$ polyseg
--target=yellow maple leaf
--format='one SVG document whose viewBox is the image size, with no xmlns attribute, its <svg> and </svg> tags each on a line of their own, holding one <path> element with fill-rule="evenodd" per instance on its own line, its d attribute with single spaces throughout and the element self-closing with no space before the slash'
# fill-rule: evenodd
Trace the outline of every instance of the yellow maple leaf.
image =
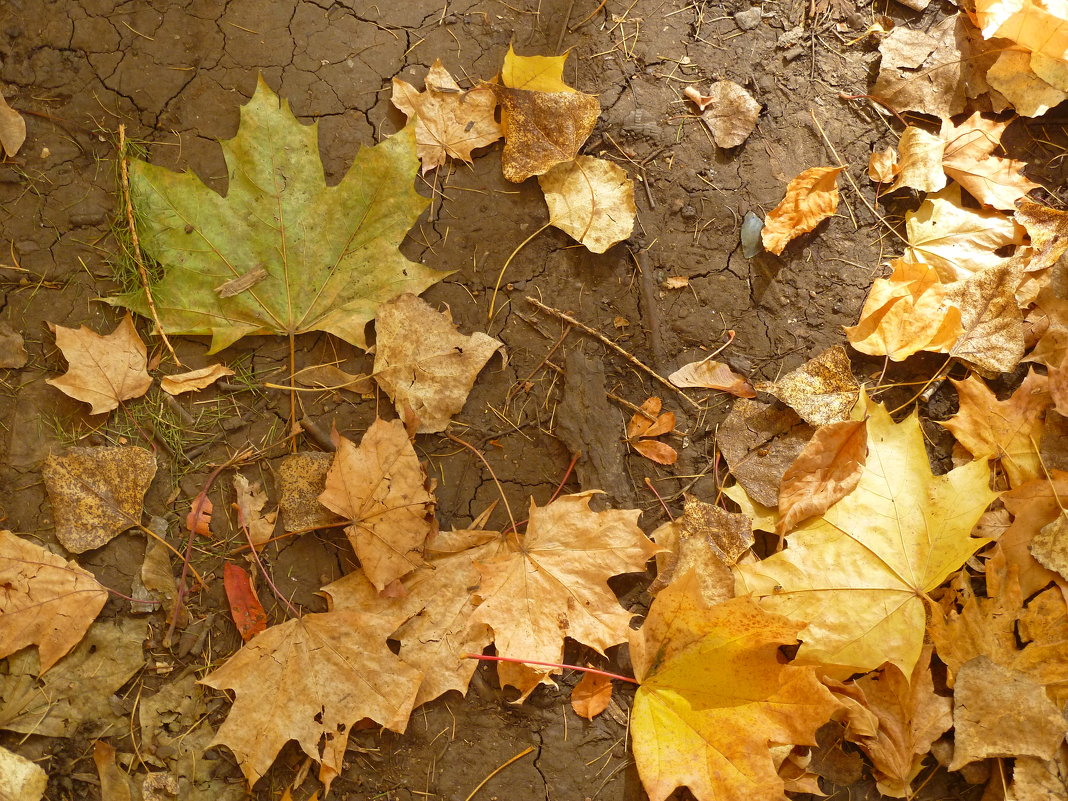
<svg viewBox="0 0 1068 801">
<path fill-rule="evenodd" d="M 871 670 L 889 661 L 910 676 L 921 651 L 925 627 L 925 597 L 988 540 L 969 536 L 973 527 L 996 494 L 988 488 L 990 470 L 985 459 L 973 461 L 939 477 L 931 472 L 917 415 L 913 414 L 897 425 L 884 407 L 864 398 L 853 412 L 856 419 L 868 414 L 868 458 L 857 488 L 818 518 L 804 523 L 789 539 L 789 548 L 758 563 L 736 567 L 739 595 L 751 591 L 767 610 L 810 623 L 801 633 L 800 663 L 842 667 L 827 671 L 842 678 L 854 672 Z"/>
<path fill-rule="evenodd" d="M 782 664 L 778 651 L 780 645 L 794 645 L 801 624 L 765 611 L 749 598 L 735 598 L 712 607 L 702 603 L 696 574 L 690 570 L 658 595 L 641 630 L 631 634 L 631 655 L 640 685 L 635 696 L 631 722 L 633 752 L 641 780 L 651 801 L 663 801 L 678 787 L 687 786 L 699 801 L 745 801 L 783 797 L 785 787 L 770 750 L 771 744 L 813 744 L 816 730 L 840 707 L 817 678 L 815 669 Z"/>
</svg>

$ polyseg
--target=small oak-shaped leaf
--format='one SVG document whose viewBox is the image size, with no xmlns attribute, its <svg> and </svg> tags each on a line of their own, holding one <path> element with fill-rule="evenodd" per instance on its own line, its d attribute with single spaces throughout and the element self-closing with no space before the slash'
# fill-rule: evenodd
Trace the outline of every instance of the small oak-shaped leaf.
<svg viewBox="0 0 1068 801">
<path fill-rule="evenodd" d="M 622 168 L 613 162 L 589 156 L 578 156 L 574 160 L 556 165 L 538 178 L 549 209 L 550 224 L 564 231 L 593 253 L 603 253 L 612 246 L 628 238 L 632 233 L 636 212 L 633 183 Z"/>
<path fill-rule="evenodd" d="M 363 148 L 339 184 L 327 186 L 318 150 L 316 125 L 304 126 L 261 78 L 255 96 L 241 108 L 241 122 L 235 138 L 221 142 L 229 183 L 225 197 L 211 190 L 192 173 L 179 173 L 135 159 L 131 163 L 131 197 L 138 216 L 142 247 L 164 267 L 164 276 L 151 289 L 163 328 L 174 334 L 211 335 L 211 354 L 250 334 L 292 335 L 312 331 L 327 331 L 359 347 L 365 347 L 365 324 L 374 317 L 379 304 L 406 291 L 419 293 L 446 275 L 406 259 L 397 248 L 429 201 L 416 193 L 412 182 L 418 167 L 414 129 L 409 127 L 371 148 Z M 143 289 L 108 300 L 146 315 L 150 312 Z"/>
<path fill-rule="evenodd" d="M 75 447 L 60 455 L 50 455 L 42 467 L 42 476 L 53 508 L 57 538 L 68 551 L 79 553 L 100 547 L 122 532 L 140 524 L 145 494 L 155 475 L 157 467 L 154 456 L 147 450 L 133 446 L 110 447 Z"/>
<path fill-rule="evenodd" d="M 323 505 L 348 521 L 345 531 L 369 579 L 379 590 L 423 564 L 422 552 L 424 543 L 435 527 L 433 513 L 434 499 L 425 488 L 425 475 L 401 421 L 376 420 L 367 431 L 358 447 L 348 439 L 341 437 L 326 479 L 325 489 L 318 499 Z"/>
<path fill-rule="evenodd" d="M 783 798 L 785 788 L 770 750 L 772 744 L 810 745 L 816 743 L 816 731 L 840 706 L 816 677 L 816 669 L 783 664 L 778 647 L 794 644 L 802 624 L 764 611 L 750 598 L 735 598 L 709 608 L 700 599 L 695 575 L 690 571 L 656 596 L 644 625 L 630 636 L 631 656 L 640 686 L 636 692 L 631 720 L 632 749 L 642 783 L 651 801 L 663 801 L 678 787 L 687 786 L 699 801 L 745 801 Z"/>
<path fill-rule="evenodd" d="M 476 377 L 495 352 L 504 348 L 501 342 L 481 332 L 468 336 L 462 335 L 453 323 L 449 312 L 438 312 L 431 305 L 412 294 L 404 294 L 382 305 L 376 320 L 376 351 L 373 376 L 393 401 L 402 419 L 410 412 L 416 416 L 418 434 L 444 431 L 452 417 L 462 409 Z"/>
<path fill-rule="evenodd" d="M 501 137 L 501 129 L 494 116 L 496 101 L 492 91 L 483 86 L 464 92 L 437 59 L 424 78 L 425 90 L 420 93 L 410 84 L 397 78 L 393 79 L 392 103 L 411 120 L 415 119 L 415 133 L 417 150 L 424 173 L 445 163 L 447 156 L 471 162 L 473 150 L 491 144 Z"/>
<path fill-rule="evenodd" d="M 397 619 L 353 610 L 337 610 L 325 613 L 311 614 L 269 628 L 256 636 L 222 666 L 201 681 L 211 687 L 235 691 L 236 701 L 212 743 L 225 745 L 234 753 L 250 787 L 264 775 L 281 748 L 293 739 L 310 758 L 321 763 L 319 778 L 328 787 L 341 768 L 352 724 L 366 717 L 397 733 L 405 730 L 422 674 L 396 657 L 386 645 L 386 639 L 397 625 Z"/>
<path fill-rule="evenodd" d="M 79 642 L 106 602 L 109 594 L 92 575 L 74 563 L 5 530 L 0 530 L 0 625 L 0 657 L 5 657 L 27 646 L 37 645 L 41 673 L 46 671 Z"/>
<path fill-rule="evenodd" d="M 989 489 L 990 469 L 985 459 L 973 461 L 938 477 L 932 474 L 916 414 L 896 425 L 885 408 L 865 398 L 852 413 L 857 420 L 867 414 L 868 456 L 858 487 L 819 517 L 802 524 L 788 540 L 790 547 L 756 564 L 737 566 L 738 593 L 753 592 L 767 610 L 810 622 L 800 635 L 803 642 L 796 658 L 804 664 L 824 664 L 829 675 L 843 677 L 891 662 L 910 675 L 921 653 L 925 628 L 924 595 L 938 586 L 988 540 L 971 537 L 973 527 L 996 494 Z"/>
<path fill-rule="evenodd" d="M 153 382 L 147 371 L 147 348 L 135 330 L 131 315 L 127 314 L 122 321 L 109 335 L 99 335 L 83 325 L 78 329 L 54 326 L 57 345 L 69 363 L 68 372 L 58 378 L 46 380 L 72 398 L 91 404 L 91 414 L 99 414 L 115 409 L 121 401 L 143 396 Z"/>
<path fill-rule="evenodd" d="M 803 171 L 789 183 L 783 201 L 767 215 L 761 235 L 764 246 L 770 253 L 780 254 L 789 242 L 796 237 L 812 230 L 822 221 L 835 214 L 839 200 L 837 177 L 844 167 L 816 167 Z"/>
</svg>

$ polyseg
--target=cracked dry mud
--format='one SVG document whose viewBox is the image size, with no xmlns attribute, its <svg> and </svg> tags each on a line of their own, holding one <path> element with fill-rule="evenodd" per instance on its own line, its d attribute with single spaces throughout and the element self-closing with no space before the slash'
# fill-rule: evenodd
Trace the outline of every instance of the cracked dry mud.
<svg viewBox="0 0 1068 801">
<path fill-rule="evenodd" d="M 487 325 L 489 298 L 504 260 L 546 217 L 536 181 L 513 186 L 500 177 L 499 147 L 440 172 L 445 194 L 413 228 L 403 248 L 408 257 L 454 274 L 424 295 L 432 304 L 449 307 L 463 331 L 484 330 L 506 343 L 509 361 L 489 363 L 459 418 L 468 440 L 486 451 L 514 508 L 549 498 L 575 450 L 616 450 L 629 412 L 584 389 L 598 384 L 635 404 L 662 390 L 601 345 L 572 332 L 552 362 L 527 387 L 517 387 L 543 360 L 563 329 L 523 301 L 531 294 L 575 315 L 665 374 L 721 343 L 732 328 L 738 337 L 722 358 L 753 379 L 771 379 L 842 339 L 841 326 L 853 323 L 880 259 L 882 231 L 869 210 L 847 189 L 840 214 L 790 246 L 783 257 L 742 257 L 739 224 L 746 211 L 765 212 L 780 201 L 786 182 L 805 168 L 834 162 L 819 127 L 858 176 L 874 144 L 885 146 L 889 129 L 867 106 L 840 102 L 838 92 L 865 92 L 877 57 L 873 43 L 843 46 L 869 24 L 870 6 L 843 20 L 848 37 L 835 37 L 833 20 L 787 47 L 779 39 L 802 23 L 806 2 L 764 3 L 765 19 L 743 32 L 730 15 L 750 7 L 746 0 L 610 0 L 577 30 L 566 30 L 596 8 L 595 0 L 402 0 L 386 4 L 351 0 L 5 0 L 0 7 L 0 78 L 6 98 L 29 118 L 29 137 L 18 157 L 0 165 L 0 320 L 24 334 L 31 362 L 22 370 L 0 371 L 0 509 L 5 527 L 53 543 L 52 513 L 37 468 L 51 447 L 112 442 L 123 416 L 100 429 L 81 406 L 43 382 L 65 369 L 46 323 L 110 330 L 122 313 L 93 300 L 112 293 L 113 221 L 118 204 L 115 133 L 120 122 L 156 163 L 195 171 L 218 191 L 226 188 L 219 138 L 231 137 L 260 72 L 304 120 L 317 119 L 327 180 L 338 180 L 361 144 L 371 144 L 403 124 L 388 98 L 393 75 L 418 84 L 436 57 L 456 76 L 491 79 L 511 41 L 522 55 L 571 51 L 565 74 L 568 84 L 600 96 L 603 117 L 583 151 L 616 160 L 646 181 L 637 191 L 639 222 L 631 242 L 594 256 L 553 228 L 534 238 L 510 265 L 495 318 Z M 626 691 L 617 694 L 619 710 L 588 723 L 574 716 L 568 703 L 571 675 L 516 708 L 496 689 L 491 672 L 481 668 L 466 699 L 451 694 L 415 712 L 405 736 L 358 731 L 332 796 L 341 799 L 463 799 L 491 770 L 531 744 L 536 750 L 492 778 L 480 797 L 524 801 L 637 800 L 644 798 L 625 747 Z M 198 395 L 216 414 L 180 444 L 187 455 L 160 453 L 161 470 L 145 506 L 149 516 L 180 513 L 224 454 L 280 439 L 289 405 L 283 394 L 233 382 Z M 610 477 L 582 465 L 566 489 L 605 488 L 616 501 L 639 504 L 647 532 L 663 518 L 643 479 L 669 497 L 688 486 L 701 497 L 715 495 L 711 466 L 716 425 L 729 405 L 717 397 L 698 415 L 668 392 L 663 400 L 679 417 L 681 461 L 669 470 L 630 454 Z M 188 667 L 217 663 L 239 645 L 218 580 L 193 602 L 191 627 L 173 649 L 162 648 L 160 621 L 153 619 L 146 665 L 119 697 L 128 720 L 141 693 L 153 693 Z M 440 435 L 416 440 L 437 488 L 441 527 L 462 526 L 498 498 L 484 466 Z M 264 552 L 277 583 L 306 609 L 323 608 L 314 591 L 352 565 L 348 545 L 337 531 L 281 541 Z M 757 130 L 741 148 L 719 151 L 681 97 L 682 87 L 727 78 L 746 86 L 764 107 Z M 71 739 L 31 737 L 19 749 L 39 759 L 51 776 L 48 799 L 99 799 L 90 740 L 73 731 Z M 357 437 L 388 404 L 335 393 L 306 394 L 304 411 L 321 428 Z M 144 537 L 130 532 L 80 559 L 105 584 L 127 594 L 144 558 Z M 254 337 L 226 349 L 220 358 L 262 382 L 282 381 L 288 353 L 282 339 Z M 327 335 L 299 337 L 297 367 L 337 361 L 349 372 L 370 371 L 370 357 Z M 276 800 L 301 767 L 300 754 L 289 746 L 252 797 Z M 621 579 L 614 585 L 626 604 L 641 613 L 645 580 Z M 888 12 L 921 28 L 945 13 L 934 4 L 923 16 L 892 4 Z M 207 342 L 188 337 L 175 340 L 181 356 L 200 365 Z M 223 748 L 213 768 L 218 779 L 240 784 L 240 773 Z M 280 447 L 257 465 L 272 498 Z M 220 548 L 197 554 L 198 570 L 221 576 Z M 109 733 L 120 753 L 136 749 L 128 730 Z M 128 616 L 127 602 L 112 598 L 103 616 Z M 645 278 L 629 253 L 648 245 Z M 689 277 L 685 289 L 661 289 L 667 276 Z M 852 797 L 876 797 L 873 787 L 861 783 Z M 217 725 L 226 706 L 219 699 L 210 709 Z M 215 509 L 226 509 L 231 498 L 218 491 Z M 945 791 L 939 777 L 921 795 Z M 626 671 L 625 654 L 615 653 L 612 665 Z M 570 662 L 591 656 L 572 646 Z M 295 798 L 309 797 L 310 778 Z"/>
</svg>

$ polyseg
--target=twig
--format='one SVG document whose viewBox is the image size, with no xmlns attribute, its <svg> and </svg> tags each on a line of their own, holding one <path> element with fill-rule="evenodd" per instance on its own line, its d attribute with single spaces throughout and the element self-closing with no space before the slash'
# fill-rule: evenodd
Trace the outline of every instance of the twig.
<svg viewBox="0 0 1068 801">
<path fill-rule="evenodd" d="M 559 310 L 544 304 L 532 297 L 526 297 L 527 302 L 544 312 L 572 325 L 616 352 L 632 364 L 645 372 L 657 381 L 677 394 L 684 399 L 695 408 L 701 408 L 698 403 L 665 378 L 624 349 L 594 329 L 582 323 L 573 317 Z"/>
<path fill-rule="evenodd" d="M 571 330 L 571 326 L 567 326 L 547 353 L 541 362 L 521 381 L 516 384 L 506 397 L 506 402 L 511 400 L 521 387 L 530 381 L 543 366 L 549 365 L 554 366 L 549 360 L 555 352 L 562 344 Z"/>
<path fill-rule="evenodd" d="M 464 801 L 471 801 L 483 786 L 502 770 L 535 750 L 534 746 L 528 746 L 528 747 L 500 765 L 488 774 L 471 792 Z"/>
<path fill-rule="evenodd" d="M 573 32 L 587 23 L 600 11 L 605 7 L 607 0 L 601 0 L 598 6 L 586 17 L 581 21 L 577 23 L 569 29 L 569 32 Z"/>
<path fill-rule="evenodd" d="M 120 124 L 118 129 L 121 182 L 127 222 L 131 240 L 131 247 L 133 255 L 146 296 L 146 301 L 157 329 L 166 348 L 178 366 L 184 366 L 176 354 L 161 323 L 151 290 L 148 275 L 142 257 L 132 207 L 126 151 L 125 124 Z"/>
<path fill-rule="evenodd" d="M 606 396 L 629 409 L 636 414 L 641 416 L 653 423 L 657 422 L 658 418 L 644 409 L 611 392 L 606 390 Z"/>
<path fill-rule="evenodd" d="M 638 269 L 640 276 L 639 282 L 641 307 L 648 328 L 650 349 L 652 350 L 654 364 L 659 369 L 663 369 L 665 358 L 665 352 L 662 338 L 651 265 L 650 265 L 647 251 L 639 250 L 638 252 L 628 251 Z"/>
<path fill-rule="evenodd" d="M 487 320 L 492 321 L 495 308 L 497 295 L 507 268 L 518 252 L 540 233 L 549 227 L 550 223 L 547 222 L 540 228 L 536 230 L 515 248 L 506 260 L 499 273 L 491 299 Z"/>
<path fill-rule="evenodd" d="M 562 22 L 559 35 L 556 44 L 554 52 L 559 53 L 564 38 L 569 29 L 568 27 L 575 2 L 575 0 L 570 0 Z"/>
</svg>

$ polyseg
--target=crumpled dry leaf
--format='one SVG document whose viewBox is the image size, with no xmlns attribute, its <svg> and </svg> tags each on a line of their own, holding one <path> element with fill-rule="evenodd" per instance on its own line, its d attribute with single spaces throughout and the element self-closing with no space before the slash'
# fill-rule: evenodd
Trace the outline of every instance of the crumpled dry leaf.
<svg viewBox="0 0 1068 801">
<path fill-rule="evenodd" d="M 978 26 L 986 39 L 999 38 L 1008 39 L 1026 50 L 1064 62 L 1068 51 L 1068 22 L 1063 5 L 1051 0 L 976 0 L 975 7 Z M 1060 87 L 1068 90 L 1068 85 Z"/>
<path fill-rule="evenodd" d="M 749 598 L 735 598 L 711 608 L 703 604 L 696 590 L 697 579 L 691 571 L 658 595 L 642 628 L 630 634 L 631 652 L 636 678 L 640 681 L 631 716 L 633 751 L 641 781 L 651 801 L 665 801 L 677 787 L 687 786 L 699 801 L 747 801 L 783 797 L 784 783 L 770 752 L 771 744 L 815 745 L 816 731 L 840 706 L 817 679 L 815 669 L 782 664 L 778 646 L 794 644 L 800 624 L 764 611 Z"/>
<path fill-rule="evenodd" d="M 867 457 L 867 428 L 865 420 L 850 420 L 819 427 L 809 442 L 783 475 L 779 493 L 777 533 L 781 536 L 793 530 L 798 523 L 811 517 L 823 514 L 827 509 L 850 493 L 859 483 Z"/>
<path fill-rule="evenodd" d="M 1058 368 L 1068 356 L 1068 300 L 1062 299 L 1050 288 L 1046 287 L 1038 294 L 1035 307 L 1028 313 L 1028 322 L 1042 330 L 1042 334 L 1026 360 L 1044 364 L 1048 368 Z"/>
<path fill-rule="evenodd" d="M 489 84 L 501 108 L 501 126 L 505 140 L 502 156 L 502 169 L 505 179 L 514 182 L 520 182 L 532 176 L 543 174 L 557 164 L 572 160 L 592 132 L 600 113 L 600 106 L 596 97 L 576 91 L 563 82 L 563 70 L 567 55 L 557 57 L 517 56 L 510 45 L 501 70 L 502 85 Z"/>
<path fill-rule="evenodd" d="M 723 80 L 712 83 L 706 95 L 702 95 L 690 86 L 686 87 L 684 94 L 695 102 L 702 113 L 701 118 L 711 132 L 716 145 L 722 148 L 731 148 L 742 144 L 754 130 L 762 107 L 743 87 L 732 81 Z"/>
<path fill-rule="evenodd" d="M 803 171 L 789 183 L 783 201 L 767 215 L 761 234 L 763 245 L 769 252 L 779 255 L 792 239 L 815 228 L 823 220 L 834 215 L 838 207 L 839 195 L 837 177 L 844 167 L 816 167 Z"/>
<path fill-rule="evenodd" d="M 550 224 L 562 230 L 594 253 L 603 253 L 616 244 L 628 238 L 633 230 L 636 212 L 633 183 L 623 168 L 613 162 L 588 156 L 577 156 L 574 160 L 558 164 L 538 177 L 549 211 Z"/>
<path fill-rule="evenodd" d="M 80 641 L 107 601 L 108 593 L 88 571 L 34 543 L 21 538 L 6 530 L 0 530 L 0 585 L 4 590 L 0 595 L 0 657 L 5 657 L 27 646 L 37 645 L 41 673 L 45 672 Z"/>
<path fill-rule="evenodd" d="M 448 157 L 470 162 L 473 150 L 491 144 L 501 137 L 501 129 L 494 117 L 496 102 L 492 91 L 483 85 L 463 92 L 438 58 L 431 67 L 424 80 L 425 90 L 420 93 L 411 84 L 394 77 L 392 103 L 411 120 L 415 118 L 416 146 L 424 174 L 436 167 L 443 165 Z"/>
<path fill-rule="evenodd" d="M 1019 757 L 1015 759 L 1013 769 L 1013 780 L 1009 790 L 1014 801 L 1057 801 L 1068 796 L 1068 745 L 1062 745 L 1055 760 L 1047 761 L 1032 757 Z"/>
<path fill-rule="evenodd" d="M 1004 49 L 998 53 L 995 63 L 986 71 L 986 79 L 990 86 L 1005 97 L 1019 114 L 1026 117 L 1036 117 L 1042 115 L 1068 98 L 1068 93 L 1049 84 L 1031 70 L 1032 59 L 1030 54 L 1020 50 Z"/>
<path fill-rule="evenodd" d="M 979 371 L 989 374 L 1012 371 L 1023 358 L 1025 349 L 1025 334 L 1023 317 L 1015 298 L 1016 289 L 1020 286 L 1022 263 L 1017 256 L 1004 262 L 982 270 L 948 286 L 949 302 L 961 310 L 961 324 L 963 331 L 949 352 L 953 356 L 969 363 Z"/>
<path fill-rule="evenodd" d="M 8 158 L 13 158 L 24 143 L 26 136 L 26 124 L 24 118 L 8 105 L 2 94 L 0 94 L 0 147 Z"/>
<path fill-rule="evenodd" d="M 205 388 L 221 378 L 235 374 L 233 370 L 221 364 L 215 364 L 202 368 L 175 375 L 163 376 L 160 381 L 160 388 L 172 396 L 194 391 L 198 391 Z"/>
<path fill-rule="evenodd" d="M 722 391 L 742 398 L 756 398 L 756 393 L 751 384 L 742 376 L 732 371 L 726 364 L 713 360 L 709 357 L 703 360 L 686 364 L 668 376 L 669 381 L 676 386 L 683 388 L 702 388 Z"/>
<path fill-rule="evenodd" d="M 1068 580 L 1068 521 L 1062 513 L 1053 521 L 1042 527 L 1033 537 L 1030 548 L 1031 554 L 1042 566 L 1059 574 L 1062 579 Z"/>
<path fill-rule="evenodd" d="M 1061 501 L 1068 496 L 1068 473 L 1055 469 L 1050 471 L 1050 478 L 1043 477 L 1013 489 L 1002 495 L 1002 501 L 1014 518 L 1011 525 L 1001 536 L 995 551 L 1003 556 L 1008 566 L 1016 570 L 1023 597 L 1029 597 L 1051 582 L 1061 584 L 1068 598 L 1068 583 L 1055 572 L 1043 567 L 1032 555 L 1030 548 L 1034 538 L 1043 528 L 1057 520 L 1061 515 Z"/>
<path fill-rule="evenodd" d="M 402 422 L 376 420 L 367 431 L 358 446 L 342 436 L 326 479 L 324 492 L 318 497 L 321 504 L 350 522 L 345 530 L 366 575 L 378 590 L 423 564 L 422 550 L 424 543 L 435 527 L 433 512 L 434 498 L 425 488 L 425 476 Z"/>
<path fill-rule="evenodd" d="M 1031 371 L 1009 399 L 1000 402 L 982 380 L 974 376 L 952 382 L 958 393 L 960 404 L 959 411 L 947 421 L 940 423 L 976 458 L 999 459 L 1011 486 L 1015 487 L 1044 475 L 1037 447 L 1041 440 L 1045 414 L 1051 403 L 1047 377 Z"/>
<path fill-rule="evenodd" d="M 278 512 L 263 513 L 263 509 L 268 500 L 267 494 L 259 482 L 251 482 L 243 475 L 236 473 L 233 479 L 236 498 L 233 505 L 238 515 L 238 528 L 247 528 L 252 543 L 258 546 L 267 542 L 273 535 Z"/>
<path fill-rule="evenodd" d="M 282 518 L 283 528 L 286 532 L 305 531 L 315 528 L 332 526 L 342 522 L 342 518 L 325 508 L 318 499 L 324 490 L 326 478 L 335 454 L 315 451 L 298 451 L 283 458 L 278 468 L 279 510 Z"/>
<path fill-rule="evenodd" d="M 591 720 L 606 709 L 611 701 L 612 695 L 612 684 L 610 678 L 587 671 L 573 689 L 571 695 L 571 705 L 576 714 L 586 719 Z"/>
<path fill-rule="evenodd" d="M 54 325 L 57 346 L 69 363 L 68 371 L 63 375 L 46 381 L 71 397 L 91 404 L 91 414 L 99 414 L 115 409 L 121 401 L 139 397 L 146 393 L 152 382 L 147 370 L 147 349 L 134 328 L 131 314 L 127 313 L 123 320 L 110 334 L 100 336 L 85 326 L 75 329 Z"/>
<path fill-rule="evenodd" d="M 967 24 L 963 15 L 957 14 L 945 19 L 926 32 L 903 26 L 897 27 L 881 40 L 879 48 L 881 59 L 879 74 L 871 93 L 899 111 L 914 110 L 945 119 L 963 111 L 966 103 L 968 70 L 966 64 L 970 53 L 964 28 Z"/>
<path fill-rule="evenodd" d="M 57 538 L 68 551 L 79 553 L 101 547 L 123 531 L 139 525 L 141 520 L 144 496 L 155 475 L 157 467 L 154 455 L 147 450 L 134 446 L 74 447 L 62 455 L 50 454 L 42 467 L 42 475 L 53 509 Z"/>
<path fill-rule="evenodd" d="M 994 155 L 994 151 L 1000 147 L 1002 135 L 1010 123 L 986 119 L 977 112 L 959 125 L 943 119 L 940 135 L 945 144 L 942 166 L 949 177 L 955 180 L 983 205 L 1006 210 L 1015 210 L 1017 201 L 1039 186 L 1019 173 L 1027 165 L 1023 162 Z"/>
<path fill-rule="evenodd" d="M 883 151 L 873 151 L 869 159 L 868 174 L 870 180 L 877 183 L 888 184 L 894 181 L 899 169 L 898 164 L 898 154 L 892 147 L 888 147 Z"/>
<path fill-rule="evenodd" d="M 859 397 L 859 387 L 853 375 L 848 355 L 842 345 L 834 345 L 775 381 L 758 383 L 755 388 L 772 395 L 795 410 L 801 418 L 811 425 L 818 426 L 847 420 Z"/>
<path fill-rule="evenodd" d="M 893 191 L 903 187 L 908 187 L 923 192 L 936 192 L 946 187 L 947 179 L 942 164 L 945 143 L 941 138 L 915 126 L 908 126 L 901 135 L 899 145 L 900 157 L 897 167 L 897 178 L 887 191 Z"/>
<path fill-rule="evenodd" d="M 921 596 L 937 587 L 987 541 L 969 536 L 977 520 L 996 495 L 988 488 L 990 471 L 985 459 L 971 462 L 940 476 L 933 476 L 916 414 L 897 425 L 884 407 L 865 399 L 853 412 L 855 420 L 868 415 L 868 459 L 858 487 L 819 517 L 802 525 L 789 539 L 789 547 L 755 564 L 737 566 L 738 594 L 753 592 L 767 610 L 811 622 L 801 635 L 803 642 L 796 659 L 803 663 L 823 665 L 831 677 L 842 677 L 892 663 L 910 676 L 921 653 L 925 627 L 925 607 Z"/>
<path fill-rule="evenodd" d="M 1060 211 L 1025 200 L 1017 203 L 1014 219 L 1024 226 L 1030 239 L 1031 254 L 1026 267 L 1028 272 L 1043 270 L 1056 264 L 1068 250 L 1068 212 Z"/>
<path fill-rule="evenodd" d="M 402 295 L 380 306 L 376 318 L 376 349 L 373 377 L 393 401 L 402 419 L 413 412 L 418 422 L 417 433 L 430 433 L 445 430 L 453 415 L 461 411 L 477 375 L 493 355 L 504 347 L 501 342 L 479 331 L 469 336 L 462 335 L 453 323 L 449 312 L 439 312 L 425 301 L 410 293 Z"/>
<path fill-rule="evenodd" d="M 237 699 L 212 743 L 225 745 L 234 753 L 250 787 L 265 774 L 281 747 L 294 739 L 309 758 L 320 762 L 319 778 L 327 788 L 341 769 L 351 726 L 365 716 L 389 729 L 404 733 L 422 674 L 399 659 L 387 648 L 386 639 L 397 625 L 397 619 L 353 610 L 337 610 L 325 613 L 314 613 L 268 628 L 200 682 L 219 690 L 234 690 Z"/>
<path fill-rule="evenodd" d="M 928 264 L 896 260 L 892 275 L 874 281 L 856 326 L 844 328 L 847 338 L 855 349 L 866 354 L 885 356 L 894 361 L 901 361 L 920 351 L 948 353 L 962 333 L 961 310 L 952 302 L 949 288 L 940 281 L 936 269 Z"/>
</svg>

